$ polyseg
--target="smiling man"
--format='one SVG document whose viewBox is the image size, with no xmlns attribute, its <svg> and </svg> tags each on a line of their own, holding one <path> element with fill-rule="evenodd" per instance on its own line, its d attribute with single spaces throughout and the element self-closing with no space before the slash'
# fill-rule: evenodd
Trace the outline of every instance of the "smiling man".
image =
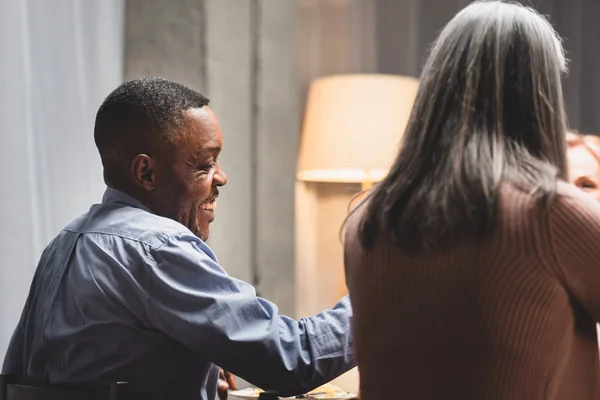
<svg viewBox="0 0 600 400">
<path fill-rule="evenodd" d="M 215 399 L 220 366 L 264 389 L 274 389 L 284 396 L 302 393 L 332 379 L 355 366 L 351 334 L 351 309 L 347 298 L 341 300 L 334 309 L 299 321 L 279 315 L 276 305 L 256 296 L 253 286 L 228 276 L 205 241 L 214 218 L 218 188 L 228 181 L 217 160 L 224 143 L 218 121 L 203 95 L 168 80 L 143 78 L 124 83 L 107 97 L 97 113 L 94 135 L 102 160 L 107 189 L 102 202 L 66 227 L 48 246 L 41 257 L 21 319 L 11 341 L 2 372 L 16 375 L 22 384 L 53 385 L 125 381 L 133 392 L 146 399 Z"/>
</svg>

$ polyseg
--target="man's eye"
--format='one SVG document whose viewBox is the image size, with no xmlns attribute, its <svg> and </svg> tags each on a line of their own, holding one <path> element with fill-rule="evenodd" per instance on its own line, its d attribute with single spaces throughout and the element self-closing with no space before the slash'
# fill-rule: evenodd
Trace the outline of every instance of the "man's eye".
<svg viewBox="0 0 600 400">
<path fill-rule="evenodd" d="M 576 185 L 580 188 L 584 190 L 594 190 L 598 188 L 598 186 L 595 182 L 585 179 L 587 180 L 581 180 L 576 183 Z"/>
<path fill-rule="evenodd" d="M 215 164 L 216 163 L 212 162 L 208 164 L 205 164 L 201 165 L 198 169 L 202 170 L 207 171 L 213 168 Z"/>
</svg>

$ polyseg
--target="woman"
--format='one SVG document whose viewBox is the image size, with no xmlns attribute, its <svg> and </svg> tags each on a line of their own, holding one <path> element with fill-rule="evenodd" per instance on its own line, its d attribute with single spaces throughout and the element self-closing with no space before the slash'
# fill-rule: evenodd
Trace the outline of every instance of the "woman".
<svg viewBox="0 0 600 400">
<path fill-rule="evenodd" d="M 600 201 L 600 138 L 596 136 L 573 133 L 569 133 L 567 137 L 568 141 L 569 179 L 571 183 L 593 196 L 598 201 Z"/>
<path fill-rule="evenodd" d="M 567 176 L 565 115 L 560 76 L 566 67 L 562 44 L 549 23 L 533 10 L 513 3 L 493 1 L 474 3 L 457 14 L 442 31 L 432 49 L 421 77 L 420 86 L 401 148 L 388 175 L 347 219 L 345 257 L 348 285 L 354 313 L 354 341 L 360 373 L 362 400 L 374 400 L 393 397 L 400 399 L 600 399 L 600 377 L 595 326 L 600 317 L 600 204 L 566 182 Z"/>
</svg>

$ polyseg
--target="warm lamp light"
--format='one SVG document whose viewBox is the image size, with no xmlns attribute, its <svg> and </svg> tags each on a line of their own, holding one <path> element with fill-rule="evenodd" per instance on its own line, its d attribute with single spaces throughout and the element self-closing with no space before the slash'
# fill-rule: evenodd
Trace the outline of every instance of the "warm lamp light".
<svg viewBox="0 0 600 400">
<path fill-rule="evenodd" d="M 407 124 L 418 87 L 418 80 L 411 77 L 388 75 L 338 75 L 315 80 L 311 86 L 306 111 L 300 148 L 297 177 L 300 181 L 325 182 L 338 182 L 361 183 L 365 189 L 375 182 L 381 181 L 387 173 L 397 151 L 403 133 Z"/>
</svg>

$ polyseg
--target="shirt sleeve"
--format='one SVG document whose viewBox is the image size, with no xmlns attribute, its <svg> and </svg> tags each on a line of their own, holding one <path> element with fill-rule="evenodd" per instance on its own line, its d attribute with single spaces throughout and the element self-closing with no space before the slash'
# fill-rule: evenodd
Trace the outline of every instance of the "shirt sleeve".
<svg viewBox="0 0 600 400">
<path fill-rule="evenodd" d="M 25 354 L 25 326 L 31 310 L 31 306 L 36 293 L 34 289 L 38 286 L 38 281 L 40 280 L 41 268 L 37 267 L 34 274 L 29 294 L 28 295 L 19 321 L 15 330 L 12 335 L 7 349 L 2 368 L 2 374 L 15 375 L 18 379 L 27 376 Z M 43 266 L 48 256 L 48 249 L 53 244 L 51 243 L 43 252 L 39 264 Z"/>
<path fill-rule="evenodd" d="M 23 357 L 24 357 L 24 331 L 23 327 L 24 323 L 25 311 L 24 311 L 18 324 L 11 338 L 7 349 L 2 368 L 2 373 L 5 374 L 15 375 L 18 377 L 23 376 L 24 366 L 25 365 Z"/>
<path fill-rule="evenodd" d="M 212 252 L 204 242 L 190 234 L 183 234 L 169 240 L 151 253 L 155 264 L 151 265 L 144 287 L 150 297 L 145 302 L 151 326 L 167 334 L 221 367 L 266 390 L 275 390 L 281 395 L 287 396 L 302 393 L 331 380 L 355 366 L 351 329 L 352 313 L 348 297 L 344 298 L 332 309 L 325 311 L 313 317 L 296 320 L 279 314 L 276 305 L 256 295 L 254 288 L 245 282 L 230 277 L 218 264 Z"/>
<path fill-rule="evenodd" d="M 590 196 L 584 193 L 575 193 L 573 188 L 568 195 L 559 195 L 547 214 L 549 223 L 550 245 L 546 250 L 554 255 L 560 273 L 571 296 L 594 318 L 596 322 L 600 322 L 600 204 Z"/>
</svg>

